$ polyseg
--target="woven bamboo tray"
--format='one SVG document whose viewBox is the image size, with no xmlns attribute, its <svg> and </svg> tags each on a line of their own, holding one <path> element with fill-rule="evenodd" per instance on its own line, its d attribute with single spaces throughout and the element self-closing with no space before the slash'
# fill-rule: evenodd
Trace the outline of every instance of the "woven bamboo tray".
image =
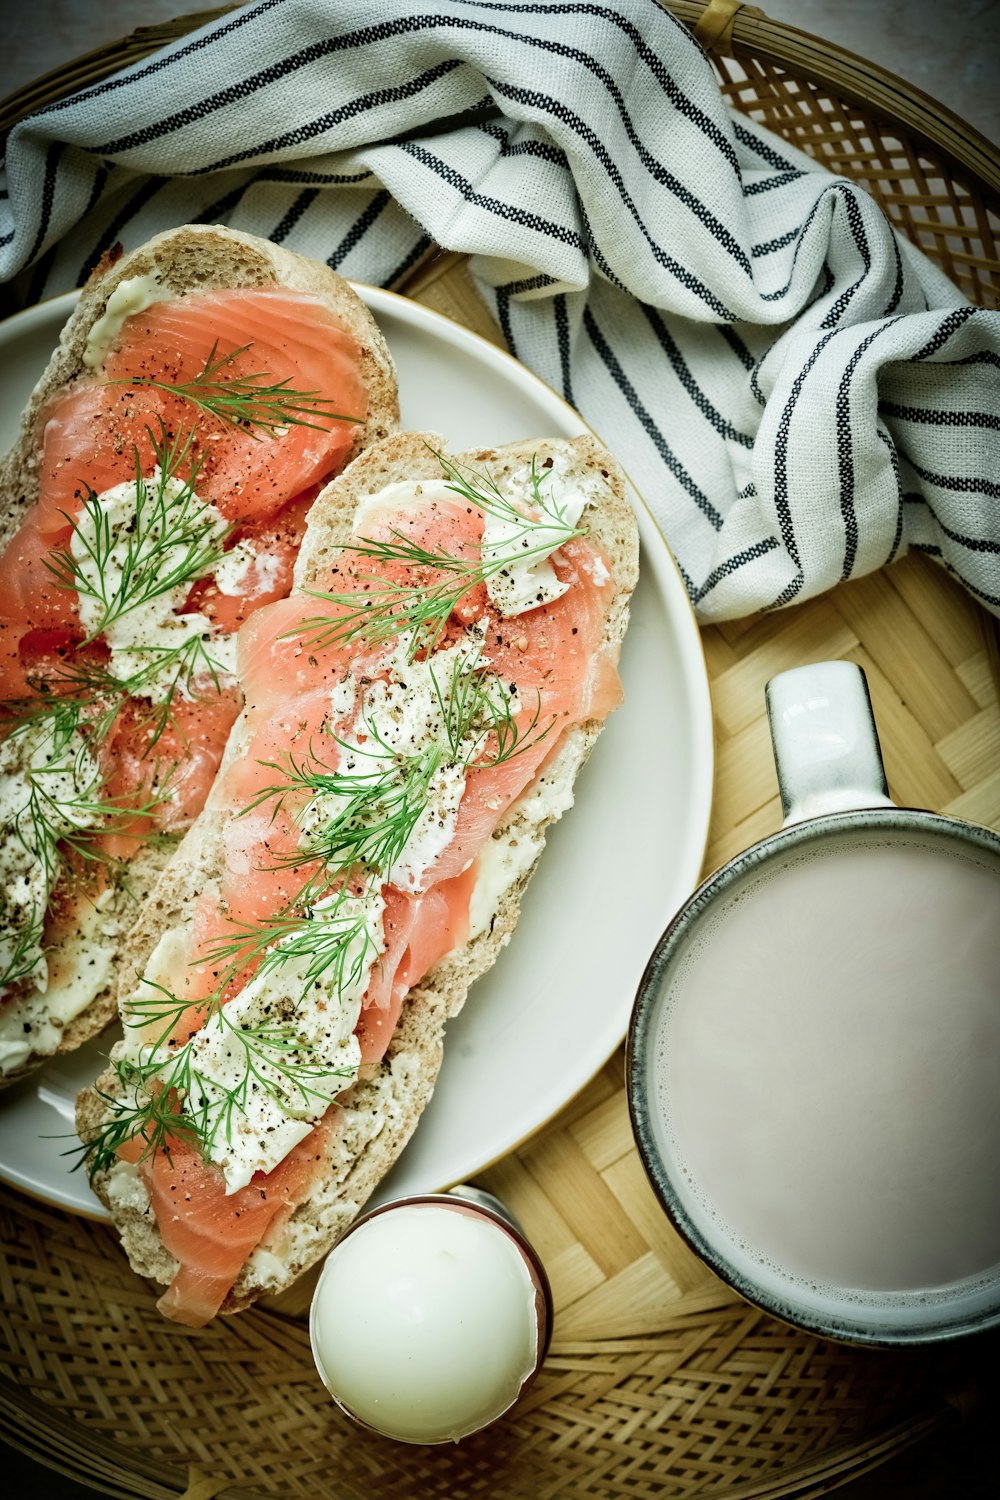
<svg viewBox="0 0 1000 1500">
<path fill-rule="evenodd" d="M 488 1496 L 506 1500 L 666 1500 L 680 1496 L 762 1500 L 823 1495 L 951 1420 L 974 1398 L 974 1368 L 996 1358 L 997 1340 L 909 1353 L 855 1350 L 794 1331 L 741 1302 L 698 1261 L 669 1227 L 647 1185 L 631 1139 L 619 1052 L 581 1095 L 539 1134 L 480 1178 L 514 1209 L 547 1264 L 557 1310 L 553 1348 L 539 1381 L 513 1415 L 455 1448 L 418 1449 L 383 1441 L 345 1425 L 312 1372 L 303 1314 L 312 1285 L 297 1287 L 282 1302 L 196 1332 L 165 1324 L 107 1228 L 0 1190 L 1 1408 L 7 1441 L 108 1496 L 292 1497 L 358 1500 Z M 1000 731 L 994 622 L 932 564 L 915 556 L 791 610 L 706 629 L 703 639 L 715 706 L 718 772 L 706 870 L 779 825 L 780 808 L 763 709 L 763 684 L 772 673 L 809 660 L 844 657 L 864 665 L 871 686 L 891 789 L 899 802 L 951 812 L 1000 829 Z M 1000 153 L 926 96 L 848 53 L 736 5 L 673 2 L 671 8 L 714 48 L 724 88 L 736 105 L 835 168 L 864 182 L 898 224 L 983 305 L 1000 305 Z M 0 131 L 35 106 L 133 62 L 207 17 L 146 30 L 32 85 L 0 108 Z M 459 260 L 441 255 L 410 285 L 411 296 L 500 342 Z"/>
</svg>

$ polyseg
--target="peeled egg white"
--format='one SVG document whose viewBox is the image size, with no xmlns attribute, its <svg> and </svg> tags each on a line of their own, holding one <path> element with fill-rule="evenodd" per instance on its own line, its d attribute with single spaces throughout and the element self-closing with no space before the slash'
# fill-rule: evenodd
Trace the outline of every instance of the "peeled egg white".
<svg viewBox="0 0 1000 1500">
<path fill-rule="evenodd" d="M 456 1440 L 487 1424 L 507 1410 L 538 1363 L 540 1338 L 535 1285 L 525 1259 L 514 1240 L 488 1217 L 448 1205 L 405 1204 L 372 1217 L 347 1236 L 329 1255 L 311 1306 L 311 1338 L 316 1365 L 329 1391 L 350 1413 L 387 1436 L 418 1444 Z"/>
</svg>

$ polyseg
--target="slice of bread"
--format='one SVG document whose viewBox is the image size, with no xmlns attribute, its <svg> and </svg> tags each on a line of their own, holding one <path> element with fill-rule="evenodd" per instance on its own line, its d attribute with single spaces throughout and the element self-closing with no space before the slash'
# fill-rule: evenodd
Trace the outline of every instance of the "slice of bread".
<svg viewBox="0 0 1000 1500">
<path fill-rule="evenodd" d="M 220 1310 L 238 1312 L 263 1294 L 280 1292 L 328 1250 L 348 1226 L 406 1144 L 432 1094 L 441 1059 L 445 1022 L 462 1008 L 472 982 L 492 965 L 516 925 L 524 892 L 544 842 L 545 829 L 566 803 L 546 806 L 545 785 L 571 784 L 603 726 L 594 718 L 567 729 L 535 779 L 504 816 L 493 839 L 529 840 L 535 858 L 504 892 L 484 929 L 446 957 L 407 995 L 394 1037 L 374 1076 L 360 1080 L 338 1098 L 343 1127 L 334 1135 L 326 1174 L 278 1233 L 252 1255 Z M 603 622 L 603 640 L 616 654 L 627 624 L 629 600 L 638 574 L 638 534 L 619 468 L 596 440 L 583 436 L 570 443 L 542 440 L 448 457 L 460 464 L 498 476 L 562 449 L 570 461 L 569 478 L 584 480 L 596 500 L 585 512 L 590 536 L 605 553 L 614 576 L 615 590 Z M 295 576 L 298 590 L 320 586 L 338 549 L 349 534 L 358 503 L 392 483 L 439 478 L 442 472 L 430 448 L 443 449 L 445 443 L 434 435 L 400 433 L 364 453 L 324 490 L 313 508 Z M 162 933 L 188 918 L 200 893 L 221 874 L 225 810 L 211 799 L 148 899 L 129 938 L 121 967 L 121 999 L 129 997 Z M 94 1188 L 113 1216 L 135 1271 L 166 1284 L 172 1280 L 178 1265 L 163 1245 L 139 1171 L 124 1162 L 95 1177 Z M 106 1108 L 99 1094 L 115 1091 L 116 1076 L 111 1068 L 78 1101 L 77 1125 L 84 1142 L 97 1132 Z M 233 728 L 222 769 L 246 756 L 247 736 L 241 719 Z"/>
<path fill-rule="evenodd" d="M 90 374 L 83 361 L 89 333 L 105 312 L 110 295 L 128 278 L 151 276 L 172 295 L 221 289 L 282 287 L 316 296 L 354 338 L 359 350 L 361 376 L 368 392 L 368 413 L 355 432 L 352 457 L 397 429 L 399 416 L 395 371 L 390 352 L 374 319 L 350 285 L 326 266 L 297 255 L 267 241 L 219 226 L 186 226 L 160 234 L 129 254 L 106 258 L 86 284 L 56 348 L 23 413 L 18 439 L 0 464 L 0 552 L 5 548 L 38 498 L 42 428 L 48 401 Z M 113 960 L 111 977 L 88 1007 L 63 1027 L 57 1045 L 38 1050 L 0 1076 L 0 1088 L 18 1081 L 55 1054 L 71 1051 L 103 1030 L 115 1016 L 116 977 L 114 969 L 122 933 L 130 926 L 136 909 L 170 857 L 171 850 L 146 845 L 128 864 L 128 884 L 117 887 L 111 908 L 102 913 L 98 934 Z M 5 1008 L 30 1003 L 31 988 L 22 986 L 23 999 L 14 991 L 2 1000 Z"/>
</svg>

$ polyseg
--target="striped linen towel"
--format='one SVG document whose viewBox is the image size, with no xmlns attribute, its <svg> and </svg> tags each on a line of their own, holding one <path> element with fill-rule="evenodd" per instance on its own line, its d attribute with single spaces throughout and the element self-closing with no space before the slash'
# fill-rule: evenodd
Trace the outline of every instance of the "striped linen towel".
<svg viewBox="0 0 1000 1500">
<path fill-rule="evenodd" d="M 654 0 L 525 4 L 483 0 L 256 0 L 112 78 L 44 108 L 11 132 L 0 201 L 0 271 L 28 301 L 78 284 L 104 249 L 186 221 L 217 221 L 270 237 L 362 280 L 392 286 L 433 242 L 472 254 L 474 275 L 513 352 L 579 408 L 631 473 L 667 535 L 700 618 L 717 620 L 792 603 L 917 549 L 936 557 L 984 603 L 1000 610 L 1000 315 L 970 307 L 938 271 L 895 233 L 864 192 L 725 108 L 711 67 L 685 29 Z"/>
</svg>

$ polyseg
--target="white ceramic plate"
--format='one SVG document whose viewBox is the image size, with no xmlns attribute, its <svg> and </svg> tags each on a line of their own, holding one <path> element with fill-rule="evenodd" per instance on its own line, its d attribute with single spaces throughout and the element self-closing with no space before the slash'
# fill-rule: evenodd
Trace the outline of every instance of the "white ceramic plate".
<svg viewBox="0 0 1000 1500">
<path fill-rule="evenodd" d="M 711 709 L 701 643 L 690 606 L 667 546 L 638 497 L 633 495 L 642 543 L 641 578 L 621 659 L 626 705 L 614 714 L 577 784 L 577 805 L 552 831 L 512 943 L 472 992 L 463 1012 L 449 1025 L 444 1066 L 431 1104 L 379 1197 L 435 1190 L 467 1178 L 529 1136 L 584 1086 L 622 1040 L 645 961 L 668 920 L 697 883 L 707 835 L 713 776 Z M 361 294 L 380 322 L 397 364 L 404 427 L 440 432 L 455 449 L 491 446 L 535 436 L 574 436 L 587 430 L 577 414 L 530 372 L 486 341 L 419 305 L 381 290 L 360 287 Z M 73 1103 L 78 1089 L 95 1078 L 114 1036 L 108 1034 L 0 1095 L 0 1179 L 47 1201 L 98 1217 L 105 1215 L 82 1172 L 72 1173 L 64 1153 L 73 1145 Z M 0 452 L 15 439 L 18 416 L 75 302 L 72 293 L 21 313 L 0 326 L 3 396 L 0 405 Z"/>
</svg>

